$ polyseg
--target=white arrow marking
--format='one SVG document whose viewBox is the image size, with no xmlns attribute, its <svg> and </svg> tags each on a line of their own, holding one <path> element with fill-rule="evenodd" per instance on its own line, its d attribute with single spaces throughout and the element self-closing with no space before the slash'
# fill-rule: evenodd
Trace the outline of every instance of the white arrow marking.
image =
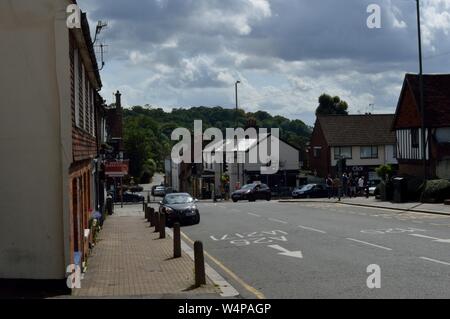
<svg viewBox="0 0 450 319">
<path fill-rule="evenodd" d="M 450 239 L 443 239 L 427 236 L 419 234 L 409 234 L 409 235 L 417 237 L 425 238 L 429 239 L 433 239 L 433 241 L 441 243 L 450 243 Z"/>
<path fill-rule="evenodd" d="M 275 249 L 279 251 L 281 251 L 281 253 L 278 253 L 281 255 L 298 258 L 303 258 L 302 252 L 300 251 L 290 251 L 278 245 L 269 245 L 268 247 Z"/>
</svg>

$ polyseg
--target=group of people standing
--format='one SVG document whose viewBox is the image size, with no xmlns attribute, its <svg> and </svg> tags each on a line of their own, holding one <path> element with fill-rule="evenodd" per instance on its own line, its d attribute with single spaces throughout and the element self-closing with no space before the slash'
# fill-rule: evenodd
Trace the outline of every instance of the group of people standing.
<svg viewBox="0 0 450 319">
<path fill-rule="evenodd" d="M 343 173 L 342 178 L 337 175 L 333 178 L 330 174 L 326 179 L 326 183 L 328 192 L 328 198 L 334 198 L 349 197 L 364 196 L 368 196 L 368 192 L 367 188 L 368 186 L 367 179 L 363 176 L 358 177 L 351 174 Z"/>
</svg>

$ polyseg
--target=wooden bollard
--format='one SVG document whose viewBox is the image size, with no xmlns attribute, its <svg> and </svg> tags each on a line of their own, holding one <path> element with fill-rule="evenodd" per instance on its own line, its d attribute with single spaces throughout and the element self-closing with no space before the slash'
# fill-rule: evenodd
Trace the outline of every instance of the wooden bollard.
<svg viewBox="0 0 450 319">
<path fill-rule="evenodd" d="M 150 226 L 153 227 L 154 225 L 154 216 L 155 212 L 154 208 L 150 207 L 149 210 L 149 218 Z"/>
<path fill-rule="evenodd" d="M 155 222 L 154 224 L 155 228 L 154 232 L 156 233 L 159 232 L 160 224 L 160 213 L 158 212 L 157 211 L 154 215 L 154 222 Z"/>
<path fill-rule="evenodd" d="M 165 213 L 162 213 L 160 216 L 160 226 L 159 224 L 160 239 L 165 239 L 166 237 L 166 230 L 165 232 L 166 224 L 166 217 Z"/>
<path fill-rule="evenodd" d="M 146 210 L 146 218 L 147 222 L 150 222 L 151 220 L 151 207 L 148 207 L 147 205 Z"/>
<path fill-rule="evenodd" d="M 201 241 L 196 241 L 194 244 L 194 251 L 195 273 L 195 287 L 199 287 L 206 284 L 205 268 L 204 259 L 203 245 Z"/>
<path fill-rule="evenodd" d="M 173 231 L 174 249 L 174 258 L 178 258 L 181 257 L 181 242 L 180 227 L 180 223 L 176 222 L 173 227 Z"/>
</svg>

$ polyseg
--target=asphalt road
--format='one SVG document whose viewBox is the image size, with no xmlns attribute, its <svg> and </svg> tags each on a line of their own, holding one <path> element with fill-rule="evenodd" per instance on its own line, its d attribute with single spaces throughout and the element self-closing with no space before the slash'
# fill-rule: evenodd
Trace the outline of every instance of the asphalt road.
<svg viewBox="0 0 450 319">
<path fill-rule="evenodd" d="M 445 216 L 349 206 L 324 203 L 280 203 L 276 201 L 258 201 L 254 203 L 243 202 L 199 203 L 201 225 L 183 227 L 182 232 L 192 240 L 202 240 L 206 253 L 215 259 L 207 257 L 206 261 L 220 273 L 246 298 L 264 297 L 269 298 L 450 298 L 450 217 Z M 367 284 L 368 277 L 374 273 L 366 271 L 369 265 L 379 265 L 381 288 L 370 289 Z"/>
</svg>

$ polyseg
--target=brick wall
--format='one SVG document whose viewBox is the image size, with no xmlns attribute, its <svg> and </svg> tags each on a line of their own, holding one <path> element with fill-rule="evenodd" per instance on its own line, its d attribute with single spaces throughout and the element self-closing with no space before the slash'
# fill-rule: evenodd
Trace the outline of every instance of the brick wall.
<svg viewBox="0 0 450 319">
<path fill-rule="evenodd" d="M 421 127 L 421 118 L 415 103 L 414 97 L 407 86 L 402 94 L 404 94 L 399 110 L 398 114 L 396 116 L 396 123 L 395 125 L 397 129 L 416 127 Z"/>
<path fill-rule="evenodd" d="M 309 167 L 312 172 L 317 171 L 317 175 L 320 177 L 326 177 L 330 172 L 330 149 L 325 138 L 320 125 L 319 121 L 316 122 L 311 138 L 310 142 L 309 159 Z M 322 147 L 320 153 L 320 157 L 314 157 L 314 147 Z"/>
</svg>

